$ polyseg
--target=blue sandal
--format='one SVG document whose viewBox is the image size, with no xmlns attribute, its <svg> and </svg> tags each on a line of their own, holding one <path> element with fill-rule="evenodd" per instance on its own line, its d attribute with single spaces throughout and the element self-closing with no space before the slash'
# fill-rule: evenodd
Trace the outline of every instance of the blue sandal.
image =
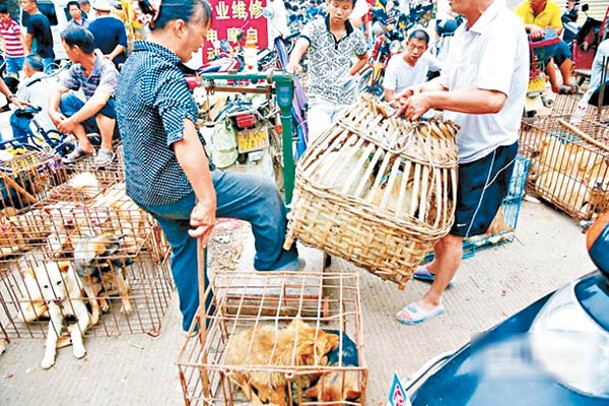
<svg viewBox="0 0 609 406">
<path fill-rule="evenodd" d="M 443 304 L 441 304 L 435 308 L 429 311 L 422 309 L 415 301 L 400 310 L 396 315 L 397 320 L 402 324 L 407 325 L 414 325 L 422 323 L 442 314 L 445 312 L 445 308 Z M 402 312 L 407 314 L 410 318 L 404 318 L 400 316 Z"/>
<path fill-rule="evenodd" d="M 427 267 L 427 265 L 422 265 L 417 268 L 417 269 L 413 274 L 413 279 L 415 279 L 427 282 L 433 282 L 435 279 L 435 274 L 431 273 Z M 448 286 L 452 286 L 456 284 L 457 279 L 456 276 L 449 282 Z"/>
</svg>

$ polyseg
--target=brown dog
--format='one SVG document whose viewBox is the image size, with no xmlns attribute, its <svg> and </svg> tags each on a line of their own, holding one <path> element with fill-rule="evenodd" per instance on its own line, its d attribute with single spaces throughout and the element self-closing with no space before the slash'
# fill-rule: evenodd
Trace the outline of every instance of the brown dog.
<svg viewBox="0 0 609 406">
<path fill-rule="evenodd" d="M 247 398 L 255 405 L 262 405 L 265 400 L 280 406 L 287 406 L 286 393 L 287 380 L 283 372 L 273 372 L 273 367 L 323 366 L 327 364 L 326 354 L 338 346 L 338 336 L 326 333 L 322 330 L 311 326 L 298 319 L 294 319 L 286 328 L 277 330 L 274 325 L 259 325 L 238 333 L 231 337 L 227 346 L 225 364 L 234 367 L 259 367 L 254 371 L 237 370 L 229 376 L 241 388 Z M 266 367 L 269 371 L 263 371 L 260 367 Z"/>
<path fill-rule="evenodd" d="M 314 398 L 321 402 L 332 402 L 358 399 L 361 395 L 361 386 L 359 382 L 359 371 L 335 371 L 323 375 L 315 385 L 304 392 L 304 396 L 308 398 Z"/>
</svg>

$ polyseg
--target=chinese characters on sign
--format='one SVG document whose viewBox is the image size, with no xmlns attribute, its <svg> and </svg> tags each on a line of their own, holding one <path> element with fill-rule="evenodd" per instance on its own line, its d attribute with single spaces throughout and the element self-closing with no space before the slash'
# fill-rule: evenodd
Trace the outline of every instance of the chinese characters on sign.
<svg viewBox="0 0 609 406">
<path fill-rule="evenodd" d="M 207 33 L 207 37 L 203 45 L 203 62 L 213 60 L 220 52 L 220 41 L 225 40 L 223 45 L 222 50 L 230 54 L 235 48 L 244 44 L 245 40 L 248 36 L 256 40 L 257 47 L 259 50 L 267 47 L 268 43 L 267 21 L 262 14 L 263 9 L 266 5 L 266 0 L 208 0 L 212 7 L 214 19 L 213 26 Z"/>
</svg>

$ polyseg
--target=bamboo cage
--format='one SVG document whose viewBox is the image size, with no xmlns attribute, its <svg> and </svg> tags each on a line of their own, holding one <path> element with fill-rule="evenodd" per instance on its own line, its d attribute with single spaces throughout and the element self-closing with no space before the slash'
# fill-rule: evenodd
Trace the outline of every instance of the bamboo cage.
<svg viewBox="0 0 609 406">
<path fill-rule="evenodd" d="M 403 288 L 434 243 L 448 232 L 454 219 L 454 205 L 457 177 L 457 150 L 455 138 L 458 127 L 451 122 L 435 121 L 412 123 L 390 115 L 371 98 L 363 97 L 334 126 L 326 131 L 307 151 L 299 162 L 285 248 L 291 246 L 295 239 L 333 255 L 341 257 Z"/>
<path fill-rule="evenodd" d="M 236 405 L 257 404 L 245 395 L 244 391 L 251 385 L 262 402 L 269 401 L 276 405 L 365 405 L 368 368 L 364 360 L 359 279 L 356 273 L 249 273 L 237 272 L 233 273 L 218 273 L 212 278 L 202 303 L 213 294 L 213 304 L 204 315 L 201 308 L 190 330 L 190 334 L 201 331 L 197 336 L 187 339 L 180 351 L 177 362 L 186 405 Z"/>
<path fill-rule="evenodd" d="M 531 160 L 531 168 L 527 183 L 527 192 L 540 197 L 578 220 L 588 220 L 597 213 L 605 212 L 609 207 L 609 148 L 607 147 L 609 139 L 609 126 L 596 121 L 583 121 L 576 126 L 571 125 L 563 118 L 549 118 L 531 123 L 522 123 L 520 139 L 520 153 Z"/>
</svg>

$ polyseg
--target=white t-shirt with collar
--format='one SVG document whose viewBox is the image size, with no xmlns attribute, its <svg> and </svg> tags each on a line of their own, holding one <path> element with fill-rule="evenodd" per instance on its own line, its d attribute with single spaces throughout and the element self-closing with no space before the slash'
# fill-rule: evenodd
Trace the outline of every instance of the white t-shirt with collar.
<svg viewBox="0 0 609 406">
<path fill-rule="evenodd" d="M 392 56 L 387 66 L 383 82 L 383 88 L 394 91 L 398 93 L 407 88 L 413 85 L 422 84 L 426 80 L 428 71 L 440 71 L 443 63 L 427 51 L 419 58 L 414 67 L 404 61 L 404 54 L 397 54 Z"/>
<path fill-rule="evenodd" d="M 499 146 L 510 145 L 517 141 L 528 83 L 529 69 L 528 43 L 524 27 L 520 19 L 506 7 L 504 0 L 495 0 L 484 12 L 468 31 L 467 24 L 462 24 L 455 33 L 447 60 L 452 62 L 443 68 L 440 78 L 441 84 L 451 91 L 475 88 L 499 91 L 509 96 L 501 111 L 495 114 L 467 114 L 446 111 L 444 117 L 456 122 L 461 128 L 457 135 L 460 163 L 472 162 L 487 155 Z"/>
</svg>

